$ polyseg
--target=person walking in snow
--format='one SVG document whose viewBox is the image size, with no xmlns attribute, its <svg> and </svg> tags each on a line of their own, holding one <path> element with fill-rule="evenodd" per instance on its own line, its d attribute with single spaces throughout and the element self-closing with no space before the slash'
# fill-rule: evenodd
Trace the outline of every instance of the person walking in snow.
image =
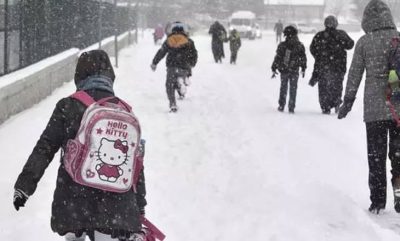
<svg viewBox="0 0 400 241">
<path fill-rule="evenodd" d="M 229 39 L 231 55 L 230 62 L 232 64 L 236 64 L 237 55 L 238 51 L 241 46 L 241 39 L 239 34 L 236 29 L 233 29 L 230 33 Z"/>
<path fill-rule="evenodd" d="M 225 29 L 222 24 L 217 21 L 216 21 L 210 26 L 209 33 L 212 37 L 212 52 L 216 63 L 222 63 L 222 58 L 224 58 L 225 57 L 224 52 L 224 48 L 223 44 L 227 39 L 227 33 Z"/>
<path fill-rule="evenodd" d="M 186 26 L 180 22 L 176 22 L 171 25 L 171 33 L 158 51 L 153 59 L 151 66 L 151 70 L 155 71 L 158 63 L 167 55 L 166 63 L 167 69 L 166 90 L 169 101 L 170 112 L 175 112 L 178 110 L 175 96 L 175 90 L 177 90 L 180 98 L 184 98 L 187 84 L 189 84 L 188 79 L 191 75 L 191 69 L 196 66 L 198 55 L 193 40 L 188 37 L 187 29 L 185 30 Z"/>
<path fill-rule="evenodd" d="M 157 45 L 159 41 L 161 41 L 163 39 L 164 35 L 164 29 L 160 23 L 154 30 L 153 34 L 154 44 Z"/>
<path fill-rule="evenodd" d="M 283 25 L 281 20 L 279 19 L 277 23 L 275 24 L 274 29 L 274 30 L 276 34 L 276 43 L 278 44 L 282 41 Z"/>
<path fill-rule="evenodd" d="M 318 81 L 319 100 L 321 109 L 323 114 L 330 114 L 333 107 L 337 113 L 339 105 L 342 103 L 343 82 L 346 71 L 347 59 L 347 54 L 346 50 L 352 49 L 354 45 L 354 42 L 345 31 L 337 29 L 338 22 L 335 16 L 328 16 L 325 20 L 324 24 L 325 26 L 325 30 L 317 33 L 313 39 L 310 47 L 310 51 L 315 60 L 314 68 L 311 80 L 309 83 L 313 87 Z"/>
<path fill-rule="evenodd" d="M 121 193 L 110 192 L 82 185 L 74 181 L 66 170 L 64 162 L 67 141 L 75 138 L 83 115 L 87 106 L 71 96 L 59 100 L 47 125 L 27 161 L 15 184 L 15 189 L 13 203 L 16 210 L 24 207 L 29 196 L 33 195 L 44 172 L 60 148 L 62 149 L 61 160 L 58 171 L 56 187 L 52 204 L 51 227 L 53 231 L 65 237 L 67 241 L 84 241 L 86 234 L 92 240 L 97 236 L 127 240 L 134 237 L 142 231 L 142 226 L 139 215 L 144 215 L 146 207 L 144 174 L 142 169 L 136 188 L 136 193 L 132 190 Z M 113 85 L 115 78 L 114 71 L 107 54 L 102 50 L 93 50 L 81 54 L 77 62 L 74 80 L 78 91 L 84 91 L 96 101 L 111 96 L 110 102 L 115 102 Z"/>
<path fill-rule="evenodd" d="M 296 28 L 292 26 L 286 26 L 283 32 L 286 41 L 279 43 L 274 60 L 272 66 L 273 78 L 278 74 L 277 71 L 281 74 L 281 82 L 279 100 L 278 102 L 279 104 L 278 110 L 282 112 L 286 104 L 286 98 L 288 90 L 288 85 L 290 85 L 289 90 L 289 113 L 294 113 L 295 106 L 296 102 L 297 88 L 297 84 L 299 76 L 299 70 L 301 70 L 302 77 L 304 78 L 305 72 L 307 66 L 306 64 L 307 62 L 304 45 L 299 41 L 298 36 L 298 32 Z"/>
<path fill-rule="evenodd" d="M 388 64 L 391 40 L 399 35 L 396 29 L 391 12 L 387 4 L 380 0 L 371 0 L 364 10 L 362 22 L 362 28 L 366 33 L 357 41 L 350 69 L 348 75 L 347 83 L 344 97 L 344 101 L 339 110 L 338 117 L 340 119 L 345 118 L 351 110 L 363 76 L 364 71 L 366 71 L 364 94 L 364 120 L 366 127 L 367 146 L 369 170 L 369 183 L 371 204 L 369 208 L 370 212 L 378 214 L 386 207 L 387 191 L 386 162 L 388 154 L 391 164 L 391 172 L 392 176 L 391 181 L 393 187 L 394 197 L 394 209 L 400 214 L 400 129 L 395 122 L 386 103 L 386 95 L 385 93 L 388 82 L 388 75 L 389 71 Z"/>
</svg>

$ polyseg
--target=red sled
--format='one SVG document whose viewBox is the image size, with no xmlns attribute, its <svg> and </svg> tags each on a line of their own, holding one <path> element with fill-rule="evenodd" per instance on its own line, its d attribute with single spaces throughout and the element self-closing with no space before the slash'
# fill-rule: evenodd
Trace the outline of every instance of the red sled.
<svg viewBox="0 0 400 241">
<path fill-rule="evenodd" d="M 166 237 L 156 226 L 143 216 L 141 216 L 141 221 L 144 227 L 145 239 L 145 241 L 156 241 L 157 239 L 161 241 L 163 241 L 165 238 Z"/>
</svg>

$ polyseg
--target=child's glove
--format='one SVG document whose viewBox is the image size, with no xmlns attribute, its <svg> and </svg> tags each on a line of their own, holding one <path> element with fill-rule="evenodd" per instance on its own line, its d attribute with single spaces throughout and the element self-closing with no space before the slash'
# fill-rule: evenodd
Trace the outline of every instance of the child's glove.
<svg viewBox="0 0 400 241">
<path fill-rule="evenodd" d="M 131 240 L 130 238 L 132 235 L 132 233 L 128 231 L 115 229 L 111 231 L 111 237 L 112 239 L 127 240 Z"/>
<path fill-rule="evenodd" d="M 151 66 L 150 66 L 153 72 L 154 71 L 155 71 L 157 66 L 155 64 L 151 64 Z"/>
<path fill-rule="evenodd" d="M 276 72 L 276 70 L 271 71 L 273 72 L 272 77 L 271 75 L 272 80 L 274 78 L 279 74 Z"/>
<path fill-rule="evenodd" d="M 146 241 L 146 238 L 144 233 L 134 233 L 129 239 L 129 241 Z"/>
<path fill-rule="evenodd" d="M 20 207 L 24 207 L 25 204 L 28 199 L 29 196 L 26 193 L 19 189 L 16 189 L 14 192 L 14 194 L 13 203 L 16 210 L 18 211 Z"/>
<path fill-rule="evenodd" d="M 347 115 L 351 110 L 352 106 L 354 102 L 354 100 L 355 99 L 351 100 L 345 98 L 344 102 L 339 108 L 338 115 L 338 119 L 342 119 L 346 117 Z"/>
</svg>

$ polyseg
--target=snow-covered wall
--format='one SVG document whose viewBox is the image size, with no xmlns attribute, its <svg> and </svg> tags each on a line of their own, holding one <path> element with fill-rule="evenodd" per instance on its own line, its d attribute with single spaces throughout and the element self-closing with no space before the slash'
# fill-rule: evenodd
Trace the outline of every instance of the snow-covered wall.
<svg viewBox="0 0 400 241">
<path fill-rule="evenodd" d="M 30 66 L 0 78 L 0 123 L 4 122 L 10 116 L 30 107 L 52 93 L 53 90 L 60 86 L 65 82 L 70 81 L 73 77 L 75 67 L 79 49 L 71 49 L 57 55 L 50 57 Z"/>
<path fill-rule="evenodd" d="M 53 90 L 59 87 L 65 82 L 71 81 L 74 75 L 77 59 L 79 55 L 82 51 L 86 51 L 99 48 L 99 44 L 94 44 L 88 48 L 81 50 L 76 48 L 68 50 L 57 55 L 45 59 L 37 63 L 7 75 L 0 77 L 0 124 L 4 122 L 7 118 L 32 106 L 51 94 Z M 111 56 L 115 56 L 114 43 L 114 37 L 110 37 L 102 41 L 102 48 Z M 118 49 L 121 49 L 129 45 L 129 34 L 125 33 L 118 37 Z"/>
</svg>

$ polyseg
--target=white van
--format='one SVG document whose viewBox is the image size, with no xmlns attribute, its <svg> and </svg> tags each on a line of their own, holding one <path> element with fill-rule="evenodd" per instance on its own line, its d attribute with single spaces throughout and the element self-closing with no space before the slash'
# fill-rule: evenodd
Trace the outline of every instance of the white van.
<svg viewBox="0 0 400 241">
<path fill-rule="evenodd" d="M 256 37 L 256 26 L 255 19 L 256 21 L 256 16 L 253 12 L 249 11 L 237 11 L 232 14 L 229 20 L 229 30 L 231 30 L 236 29 L 239 33 L 241 37 L 242 38 L 255 39 Z"/>
</svg>

